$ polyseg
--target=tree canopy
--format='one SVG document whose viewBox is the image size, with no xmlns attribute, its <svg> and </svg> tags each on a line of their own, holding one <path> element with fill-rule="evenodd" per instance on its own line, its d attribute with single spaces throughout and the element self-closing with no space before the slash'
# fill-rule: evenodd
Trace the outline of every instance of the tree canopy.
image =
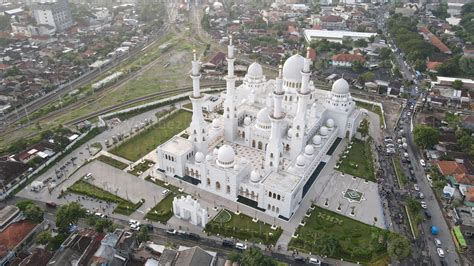
<svg viewBox="0 0 474 266">
<path fill-rule="evenodd" d="M 420 125 L 416 126 L 413 132 L 414 136 L 414 140 L 417 145 L 423 149 L 430 148 L 437 144 L 439 140 L 439 130 L 425 125 Z"/>
<path fill-rule="evenodd" d="M 229 254 L 228 259 L 234 262 L 238 262 L 242 265 L 251 266 L 276 266 L 277 262 L 271 257 L 263 255 L 260 249 L 256 248 L 250 248 L 241 253 L 233 252 Z"/>
<path fill-rule="evenodd" d="M 411 251 L 411 248 L 410 243 L 406 237 L 397 234 L 397 235 L 393 234 L 389 240 L 387 247 L 387 251 L 389 255 L 392 259 L 401 260 L 409 256 Z"/>
<path fill-rule="evenodd" d="M 71 224 L 76 224 L 80 218 L 85 217 L 85 210 L 80 204 L 76 202 L 75 202 L 70 203 L 65 205 L 62 205 L 58 210 L 56 214 L 56 225 L 60 232 L 67 232 Z"/>
<path fill-rule="evenodd" d="M 25 201 L 18 202 L 16 205 L 23 213 L 28 220 L 38 223 L 42 222 L 43 220 L 44 211 L 36 204 L 33 201 L 29 200 L 23 200 Z"/>
</svg>

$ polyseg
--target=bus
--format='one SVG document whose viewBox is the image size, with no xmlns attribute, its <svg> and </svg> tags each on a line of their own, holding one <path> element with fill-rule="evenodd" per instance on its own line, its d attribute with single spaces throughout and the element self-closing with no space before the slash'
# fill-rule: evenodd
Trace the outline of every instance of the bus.
<svg viewBox="0 0 474 266">
<path fill-rule="evenodd" d="M 453 238 L 456 246 L 460 252 L 463 252 L 467 250 L 467 245 L 463 235 L 462 234 L 462 233 L 459 226 L 455 226 L 452 230 Z"/>
</svg>

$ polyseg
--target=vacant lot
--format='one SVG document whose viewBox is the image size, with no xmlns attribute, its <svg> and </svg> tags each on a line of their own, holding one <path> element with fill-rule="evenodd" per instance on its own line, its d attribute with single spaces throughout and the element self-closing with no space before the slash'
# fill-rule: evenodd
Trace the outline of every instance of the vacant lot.
<svg viewBox="0 0 474 266">
<path fill-rule="evenodd" d="M 111 150 L 110 152 L 116 155 L 131 161 L 136 161 L 138 160 L 178 133 L 188 127 L 191 121 L 192 114 L 188 111 L 180 110 L 167 118 L 155 124 L 119 146 Z"/>
</svg>

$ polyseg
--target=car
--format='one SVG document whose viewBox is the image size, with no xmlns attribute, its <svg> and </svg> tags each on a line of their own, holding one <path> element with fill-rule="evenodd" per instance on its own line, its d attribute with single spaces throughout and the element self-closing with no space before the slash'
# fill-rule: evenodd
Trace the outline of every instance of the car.
<svg viewBox="0 0 474 266">
<path fill-rule="evenodd" d="M 426 164 L 424 160 L 423 159 L 419 159 L 421 160 L 419 161 L 421 166 L 424 167 L 426 166 Z"/>
<path fill-rule="evenodd" d="M 321 265 L 321 260 L 320 260 L 316 258 L 309 258 L 308 263 L 312 265 Z"/>
<path fill-rule="evenodd" d="M 238 242 L 238 243 L 235 244 L 235 248 L 242 250 L 246 250 L 247 249 L 247 245 L 243 243 Z"/>
<path fill-rule="evenodd" d="M 138 231 L 140 230 L 140 224 L 133 224 L 130 226 L 131 230 Z"/>
<path fill-rule="evenodd" d="M 429 182 L 431 183 L 432 181 L 432 179 L 430 175 L 428 174 L 427 173 L 426 178 L 428 181 Z"/>
<path fill-rule="evenodd" d="M 162 195 L 167 195 L 170 191 L 167 189 L 166 189 L 162 191 Z"/>
<path fill-rule="evenodd" d="M 130 219 L 128 223 L 129 223 L 129 225 L 137 224 L 138 223 L 139 225 L 139 222 L 135 220 L 131 219 Z"/>
<path fill-rule="evenodd" d="M 46 203 L 47 208 L 48 207 L 55 208 L 57 207 L 57 204 L 55 202 L 49 201 L 47 202 Z"/>
<path fill-rule="evenodd" d="M 84 177 L 85 180 L 88 180 L 92 178 L 92 173 L 87 173 Z"/>
<path fill-rule="evenodd" d="M 298 255 L 297 254 L 294 258 L 295 261 L 305 263 L 306 261 L 307 260 L 303 257 Z"/>
<path fill-rule="evenodd" d="M 435 250 L 437 250 L 438 255 L 440 258 L 444 258 L 445 257 L 445 253 L 443 249 L 439 247 Z"/>
<path fill-rule="evenodd" d="M 420 193 L 419 191 L 418 196 L 420 199 L 424 199 L 424 195 L 421 191 Z"/>
<path fill-rule="evenodd" d="M 145 226 L 148 230 L 149 231 L 153 231 L 154 230 L 154 226 L 151 224 L 143 224 L 143 226 Z"/>
<path fill-rule="evenodd" d="M 386 142 L 390 142 L 394 140 L 390 137 L 385 137 L 384 140 Z"/>
<path fill-rule="evenodd" d="M 422 201 L 421 200 L 420 204 L 423 209 L 427 209 L 427 205 L 426 202 Z"/>
<path fill-rule="evenodd" d="M 434 240 L 436 247 L 441 247 L 442 243 L 440 239 L 436 238 L 434 238 Z"/>
<path fill-rule="evenodd" d="M 391 148 L 389 148 L 385 151 L 389 154 L 393 154 L 396 153 L 395 149 Z"/>
<path fill-rule="evenodd" d="M 188 234 L 186 231 L 182 230 L 178 230 L 177 233 L 178 236 L 186 237 Z"/>
<path fill-rule="evenodd" d="M 414 184 L 414 187 L 415 191 L 419 191 L 420 189 L 418 184 Z"/>
<path fill-rule="evenodd" d="M 168 229 L 167 228 L 166 233 L 172 235 L 176 235 L 177 233 L 178 232 L 174 229 Z"/>
<path fill-rule="evenodd" d="M 103 214 L 99 212 L 97 212 L 96 211 L 95 216 L 102 218 L 106 218 L 107 217 Z"/>
<path fill-rule="evenodd" d="M 392 149 L 396 146 L 394 144 L 390 143 L 385 146 L 388 148 L 392 148 Z"/>
<path fill-rule="evenodd" d="M 427 210 L 425 210 L 424 213 L 427 219 L 431 219 L 431 213 Z"/>
<path fill-rule="evenodd" d="M 189 233 L 188 238 L 191 240 L 198 241 L 202 238 L 197 234 L 193 233 Z"/>
<path fill-rule="evenodd" d="M 405 154 L 403 154 L 405 158 L 408 158 L 409 156 L 410 155 L 406 152 L 403 153 Z"/>
<path fill-rule="evenodd" d="M 228 247 L 234 247 L 234 242 L 231 240 L 223 240 L 222 245 Z"/>
</svg>

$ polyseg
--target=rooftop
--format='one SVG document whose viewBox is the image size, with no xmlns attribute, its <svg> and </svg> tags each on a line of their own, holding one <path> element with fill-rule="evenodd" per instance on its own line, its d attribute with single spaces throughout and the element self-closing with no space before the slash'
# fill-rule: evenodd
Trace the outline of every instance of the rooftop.
<svg viewBox="0 0 474 266">
<path fill-rule="evenodd" d="M 9 251 L 13 249 L 25 239 L 36 226 L 38 224 L 25 220 L 9 225 L 4 231 L 0 232 L 0 258 L 5 256 Z"/>
<path fill-rule="evenodd" d="M 465 167 L 461 164 L 455 161 L 438 161 L 437 164 L 439 169 L 441 173 L 442 174 L 446 176 L 451 176 L 453 175 L 466 173 L 466 171 Z"/>
<path fill-rule="evenodd" d="M 175 136 L 169 140 L 161 146 L 161 147 L 164 152 L 168 152 L 172 154 L 177 154 L 175 155 L 180 156 L 192 150 L 193 148 L 192 142 L 188 140 L 179 136 Z"/>
<path fill-rule="evenodd" d="M 306 29 L 304 32 L 307 41 L 311 40 L 311 38 L 324 38 L 341 39 L 345 37 L 360 38 L 369 38 L 376 35 L 376 33 L 361 32 L 347 31 L 334 31 L 322 30 Z"/>
</svg>

